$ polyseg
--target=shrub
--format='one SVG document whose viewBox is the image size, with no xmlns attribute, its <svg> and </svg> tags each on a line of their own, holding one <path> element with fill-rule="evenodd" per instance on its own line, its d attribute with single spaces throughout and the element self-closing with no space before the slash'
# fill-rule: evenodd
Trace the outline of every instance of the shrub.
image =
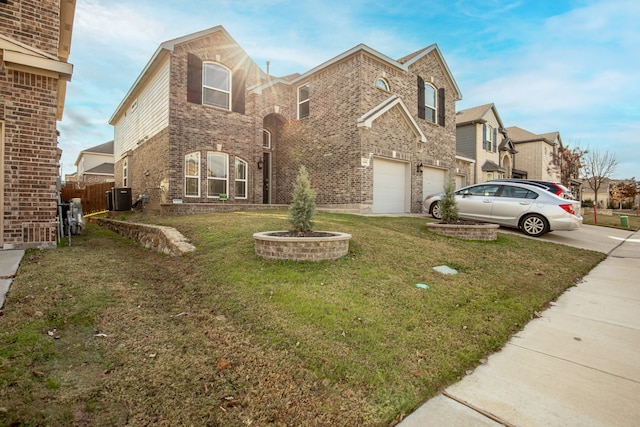
<svg viewBox="0 0 640 427">
<path fill-rule="evenodd" d="M 444 195 L 439 202 L 439 204 L 442 222 L 456 222 L 459 218 L 459 213 L 457 205 L 455 198 L 455 184 L 453 179 L 449 178 L 444 187 Z"/>
<path fill-rule="evenodd" d="M 299 170 L 293 193 L 293 199 L 292 203 L 289 207 L 289 221 L 292 227 L 292 231 L 298 233 L 311 232 L 313 225 L 313 220 L 315 216 L 316 208 L 315 200 L 316 196 L 315 192 L 311 187 L 310 180 L 306 169 L 303 164 Z"/>
</svg>

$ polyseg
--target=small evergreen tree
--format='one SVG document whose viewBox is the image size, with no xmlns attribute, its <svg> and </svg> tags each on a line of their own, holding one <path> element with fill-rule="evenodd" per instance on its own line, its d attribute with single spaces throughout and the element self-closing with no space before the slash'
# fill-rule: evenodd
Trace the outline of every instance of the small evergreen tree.
<svg viewBox="0 0 640 427">
<path fill-rule="evenodd" d="M 456 222 L 459 218 L 459 213 L 457 205 L 455 198 L 455 184 L 453 180 L 450 176 L 444 187 L 444 195 L 439 202 L 439 206 L 441 215 L 442 222 Z"/>
<path fill-rule="evenodd" d="M 311 231 L 316 210 L 316 206 L 315 201 L 316 195 L 315 191 L 311 188 L 310 180 L 306 169 L 303 164 L 299 169 L 293 193 L 293 199 L 292 203 L 289 207 L 289 221 L 292 227 L 292 231 L 300 234 Z"/>
</svg>

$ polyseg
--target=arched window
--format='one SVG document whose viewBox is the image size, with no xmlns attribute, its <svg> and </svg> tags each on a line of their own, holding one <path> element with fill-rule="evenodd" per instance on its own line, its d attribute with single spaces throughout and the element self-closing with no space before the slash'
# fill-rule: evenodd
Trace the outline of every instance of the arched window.
<svg viewBox="0 0 640 427">
<path fill-rule="evenodd" d="M 203 62 L 203 88 L 202 103 L 208 105 L 230 110 L 231 88 L 231 75 L 229 70 L 218 64 L 207 62 Z"/>
<path fill-rule="evenodd" d="M 247 199 L 247 185 L 248 171 L 247 162 L 237 157 L 236 156 L 235 163 L 235 198 L 240 199 Z"/>
<path fill-rule="evenodd" d="M 200 197 L 200 152 L 193 152 L 195 153 L 190 153 L 185 156 L 185 197 Z"/>
<path fill-rule="evenodd" d="M 218 198 L 222 195 L 228 195 L 228 155 L 224 153 L 214 152 L 207 152 L 207 197 L 216 197 Z"/>
<path fill-rule="evenodd" d="M 388 82 L 383 78 L 378 78 L 376 81 L 376 87 L 380 89 L 388 92 L 390 90 Z"/>
</svg>

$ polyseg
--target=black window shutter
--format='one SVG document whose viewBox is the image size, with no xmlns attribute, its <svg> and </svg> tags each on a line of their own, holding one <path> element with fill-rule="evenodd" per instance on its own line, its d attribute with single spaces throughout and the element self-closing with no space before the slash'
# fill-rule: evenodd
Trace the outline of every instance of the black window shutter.
<svg viewBox="0 0 640 427">
<path fill-rule="evenodd" d="M 443 88 L 439 88 L 438 91 L 438 101 L 437 99 L 438 104 L 437 109 L 438 107 L 438 124 L 441 126 L 445 126 L 445 89 Z"/>
<path fill-rule="evenodd" d="M 187 87 L 187 101 L 193 103 L 202 104 L 202 87 L 203 83 L 202 76 L 202 61 L 196 56 L 190 53 L 188 54 Z"/>
<path fill-rule="evenodd" d="M 238 70 L 233 73 L 232 78 L 232 111 L 243 114 L 245 114 L 245 99 L 246 77 L 246 73 L 242 70 Z"/>
<path fill-rule="evenodd" d="M 498 137 L 497 132 L 497 128 L 494 128 L 493 131 L 493 151 L 494 153 L 497 152 L 497 141 Z"/>
<path fill-rule="evenodd" d="M 418 117 L 421 119 L 426 119 L 425 110 L 425 83 L 423 79 L 419 76 L 417 77 L 418 91 Z"/>
</svg>

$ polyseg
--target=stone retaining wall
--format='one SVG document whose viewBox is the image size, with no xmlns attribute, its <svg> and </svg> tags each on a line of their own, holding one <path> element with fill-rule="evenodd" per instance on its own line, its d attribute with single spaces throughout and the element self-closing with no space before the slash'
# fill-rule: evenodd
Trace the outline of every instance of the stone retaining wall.
<svg viewBox="0 0 640 427">
<path fill-rule="evenodd" d="M 495 240 L 497 239 L 497 232 L 500 226 L 496 224 L 464 225 L 432 223 L 427 223 L 428 229 L 435 233 L 467 240 L 480 240 L 484 241 Z"/>
<path fill-rule="evenodd" d="M 178 256 L 195 250 L 194 246 L 190 244 L 186 238 L 174 228 L 163 226 L 135 223 L 99 217 L 93 217 L 92 221 L 121 235 L 127 238 L 135 241 L 146 248 L 151 249 L 173 256 Z"/>
</svg>

